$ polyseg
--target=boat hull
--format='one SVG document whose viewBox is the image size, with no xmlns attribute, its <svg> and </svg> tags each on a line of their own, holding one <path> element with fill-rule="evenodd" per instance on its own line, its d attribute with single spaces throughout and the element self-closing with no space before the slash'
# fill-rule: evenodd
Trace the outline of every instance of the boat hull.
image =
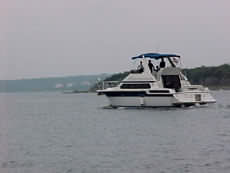
<svg viewBox="0 0 230 173">
<path fill-rule="evenodd" d="M 109 101 L 111 106 L 116 107 L 168 107 L 173 106 L 172 101 L 173 97 L 169 96 L 165 97 L 130 97 L 108 97 Z"/>
<path fill-rule="evenodd" d="M 109 101 L 110 106 L 115 107 L 170 107 L 187 106 L 191 106 L 197 104 L 204 105 L 202 104 L 214 103 L 217 101 L 212 97 L 210 93 L 206 92 L 200 92 L 188 93 L 180 92 L 182 93 L 168 94 L 157 94 L 151 95 L 145 94 L 139 95 L 123 94 L 123 95 L 119 93 L 119 94 L 104 93 L 107 97 Z"/>
</svg>

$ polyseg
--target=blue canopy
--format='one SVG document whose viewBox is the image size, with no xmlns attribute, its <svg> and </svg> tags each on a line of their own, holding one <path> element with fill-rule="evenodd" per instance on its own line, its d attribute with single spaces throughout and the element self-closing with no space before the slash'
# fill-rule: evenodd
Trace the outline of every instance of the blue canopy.
<svg viewBox="0 0 230 173">
<path fill-rule="evenodd" d="M 132 57 L 133 61 L 135 59 L 143 58 L 147 58 L 156 59 L 157 60 L 161 58 L 176 57 L 180 58 L 180 56 L 175 54 L 167 54 L 153 53 L 145 53 L 147 54 L 142 54 L 138 56 L 134 57 Z"/>
</svg>

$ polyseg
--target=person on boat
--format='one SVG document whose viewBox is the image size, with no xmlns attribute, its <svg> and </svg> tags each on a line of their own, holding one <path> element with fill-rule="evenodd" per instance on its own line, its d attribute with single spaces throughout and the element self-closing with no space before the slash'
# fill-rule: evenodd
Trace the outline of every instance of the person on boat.
<svg viewBox="0 0 230 173">
<path fill-rule="evenodd" d="M 152 63 L 150 59 L 148 62 L 148 64 L 149 68 L 151 73 L 152 73 L 154 69 L 154 65 Z"/>
<path fill-rule="evenodd" d="M 157 64 L 156 69 L 153 70 L 157 72 L 161 69 L 160 68 Z"/>
<path fill-rule="evenodd" d="M 160 67 L 161 68 L 165 68 L 166 66 L 166 64 L 163 58 L 161 58 Z"/>
<path fill-rule="evenodd" d="M 140 63 L 137 68 L 137 71 L 140 73 L 142 73 L 144 70 L 143 64 L 141 60 Z"/>
</svg>

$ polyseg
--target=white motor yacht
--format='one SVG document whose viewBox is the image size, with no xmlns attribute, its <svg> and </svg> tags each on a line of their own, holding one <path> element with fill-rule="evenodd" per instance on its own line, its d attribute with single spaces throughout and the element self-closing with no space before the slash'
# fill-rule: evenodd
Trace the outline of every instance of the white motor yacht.
<svg viewBox="0 0 230 173">
<path fill-rule="evenodd" d="M 115 108 L 120 107 L 173 107 L 190 106 L 198 104 L 202 105 L 210 103 L 215 103 L 216 101 L 210 93 L 209 89 L 200 85 L 191 85 L 186 76 L 182 72 L 179 66 L 178 62 L 180 62 L 180 56 L 175 54 L 146 53 L 132 58 L 134 60 L 138 60 L 142 62 L 142 67 L 136 70 L 131 70 L 128 76 L 123 80 L 115 87 L 104 88 L 96 91 L 100 95 L 105 95 L 109 100 L 110 106 Z M 148 63 L 153 60 L 155 61 L 155 67 L 153 64 L 153 69 Z M 157 62 L 160 65 L 156 65 Z M 160 59 L 160 63 L 158 62 Z"/>
</svg>

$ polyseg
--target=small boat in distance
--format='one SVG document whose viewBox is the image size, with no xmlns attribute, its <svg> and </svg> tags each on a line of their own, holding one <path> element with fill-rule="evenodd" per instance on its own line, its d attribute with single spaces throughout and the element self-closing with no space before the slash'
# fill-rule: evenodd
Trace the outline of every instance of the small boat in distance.
<svg viewBox="0 0 230 173">
<path fill-rule="evenodd" d="M 198 104 L 202 105 L 210 103 L 215 103 L 216 101 L 212 96 L 208 88 L 201 85 L 191 85 L 186 76 L 184 75 L 179 67 L 178 63 L 180 60 L 180 56 L 175 54 L 146 53 L 132 58 L 134 60 L 139 60 L 140 62 L 139 68 L 136 70 L 131 70 L 128 76 L 123 80 L 116 86 L 107 88 L 102 88 L 102 90 L 97 90 L 98 95 L 105 95 L 109 100 L 110 106 L 114 108 L 121 107 L 173 107 L 190 106 Z M 159 65 L 154 66 L 151 62 L 151 60 L 160 61 Z"/>
</svg>

